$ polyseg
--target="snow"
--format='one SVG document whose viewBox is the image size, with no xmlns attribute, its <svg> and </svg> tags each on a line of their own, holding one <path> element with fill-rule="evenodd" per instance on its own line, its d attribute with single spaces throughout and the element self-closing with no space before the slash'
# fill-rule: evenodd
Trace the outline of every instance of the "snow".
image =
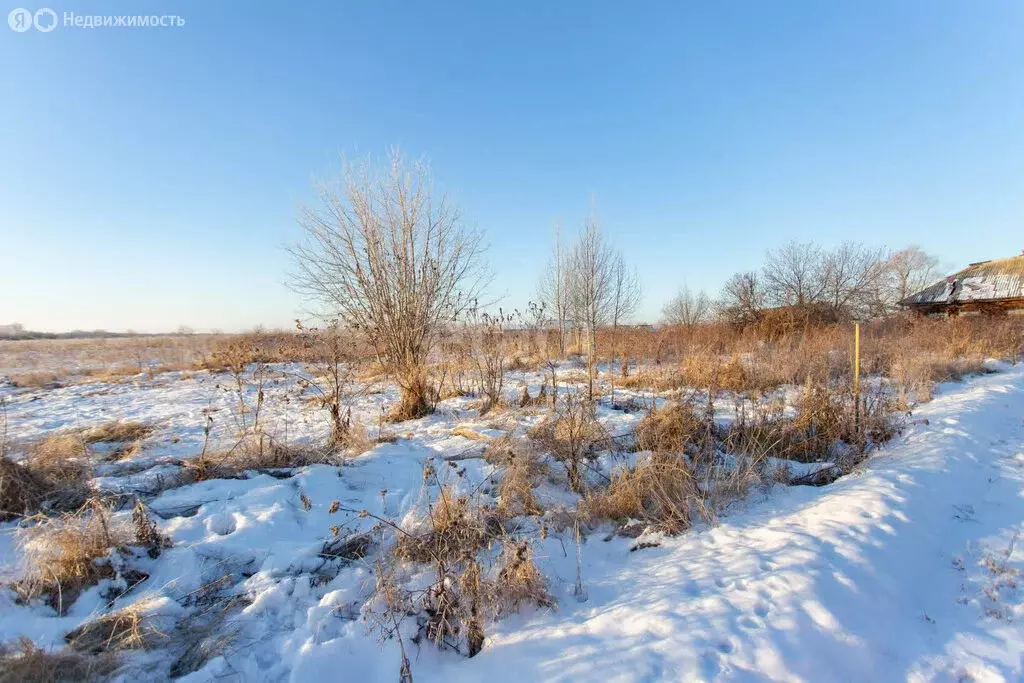
<svg viewBox="0 0 1024 683">
<path fill-rule="evenodd" d="M 872 680 L 1021 680 L 1024 676 L 1024 597 L 1013 579 L 1024 563 L 1024 383 L 1024 368 L 998 365 L 999 372 L 940 387 L 935 400 L 916 409 L 906 431 L 879 451 L 858 471 L 825 487 L 774 487 L 732 507 L 714 526 L 700 526 L 679 537 L 644 536 L 654 547 L 632 551 L 637 541 L 595 533 L 585 537 L 581 553 L 585 602 L 575 598 L 576 548 L 569 532 L 536 543 L 535 557 L 558 603 L 557 610 L 533 608 L 488 626 L 484 650 L 472 659 L 405 640 L 416 682 L 439 681 Z M 379 641 L 360 612 L 374 590 L 373 555 L 350 561 L 321 557 L 333 524 L 345 527 L 342 535 L 370 530 L 373 520 L 330 510 L 331 502 L 393 519 L 411 518 L 423 500 L 423 462 L 451 458 L 466 472 L 455 483 L 468 489 L 485 482 L 492 468 L 475 456 L 484 444 L 452 433 L 460 425 L 489 438 L 503 434 L 461 399 L 452 399 L 434 416 L 391 427 L 397 437 L 344 465 L 304 467 L 288 478 L 252 473 L 243 479 L 206 481 L 164 491 L 149 501 L 161 530 L 175 543 L 156 560 L 141 559 L 150 578 L 116 605 L 147 599 L 171 616 L 198 587 L 227 575 L 229 592 L 247 599 L 231 620 L 238 639 L 231 648 L 182 680 L 309 681 L 396 681 L 401 660 L 397 640 Z M 35 401 L 29 393 L 11 394 L 10 415 L 16 438 L 29 438 L 52 428 L 98 424 L 114 416 L 158 422 L 162 429 L 149 440 L 141 462 L 164 474 L 202 447 L 203 408 L 219 407 L 225 425 L 231 398 L 215 391 L 216 375 L 51 389 Z M 9 591 L 0 591 L 0 641 L 24 634 L 47 646 L 61 646 L 64 634 L 105 608 L 98 586 L 85 592 L 65 618 L 46 607 L 17 605 Z M 294 439 L 315 438 L 327 427 L 320 414 L 270 410 L 268 419 L 279 425 L 288 418 Z M 169 662 L 139 654 L 123 679 L 136 681 L 165 680 Z M 119 475 L 115 468 L 99 481 L 105 487 L 133 488 L 147 483 L 148 469 Z M 612 434 L 625 433 L 638 417 L 603 408 L 600 415 Z M 368 421 L 395 395 L 389 390 L 362 398 L 357 412 Z M 13 568 L 16 558 L 7 524 L 0 536 L 0 562 Z M 778 462 L 800 476 L 823 465 Z M 520 375 L 508 385 L 511 395 L 524 380 L 535 388 L 540 376 Z M 284 372 L 274 391 L 288 391 Z"/>
</svg>

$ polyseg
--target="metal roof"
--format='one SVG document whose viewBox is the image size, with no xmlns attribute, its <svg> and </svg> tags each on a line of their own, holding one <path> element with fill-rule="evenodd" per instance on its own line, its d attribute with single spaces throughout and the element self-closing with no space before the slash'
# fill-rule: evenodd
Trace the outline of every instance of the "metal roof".
<svg viewBox="0 0 1024 683">
<path fill-rule="evenodd" d="M 951 304 L 994 301 L 1024 297 L 1024 254 L 1008 258 L 978 262 L 904 299 L 901 303 L 906 305 Z"/>
</svg>

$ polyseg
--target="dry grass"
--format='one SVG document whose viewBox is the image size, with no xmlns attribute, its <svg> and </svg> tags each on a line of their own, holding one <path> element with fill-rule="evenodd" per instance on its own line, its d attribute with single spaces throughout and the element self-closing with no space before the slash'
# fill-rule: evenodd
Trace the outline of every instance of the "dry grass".
<svg viewBox="0 0 1024 683">
<path fill-rule="evenodd" d="M 218 478 L 226 479 L 242 477 L 245 472 L 298 468 L 318 464 L 340 464 L 345 456 L 343 452 L 326 446 L 304 443 L 285 444 L 264 435 L 248 437 L 239 442 L 231 449 L 223 452 L 205 453 L 199 457 L 186 462 L 186 468 L 190 473 L 189 480 L 200 481 Z M 366 444 L 374 443 L 367 439 Z"/>
<path fill-rule="evenodd" d="M 24 459 L 20 463 L 6 458 L 0 458 L 0 519 L 7 519 L 35 513 L 42 509 L 64 511 L 76 509 L 83 504 L 89 494 L 88 478 L 90 473 L 85 444 L 78 435 L 65 433 L 52 435 L 30 445 Z"/>
<path fill-rule="evenodd" d="M 532 548 L 529 543 L 523 540 L 514 540 L 508 539 L 503 544 L 497 579 L 493 586 L 491 600 L 498 615 L 517 612 L 525 604 L 553 608 L 556 602 L 548 590 L 546 580 L 534 562 Z"/>
<path fill-rule="evenodd" d="M 135 421 L 113 421 L 85 430 L 82 434 L 82 439 L 86 444 L 101 443 L 123 443 L 140 441 L 148 437 L 156 428 L 152 425 Z"/>
<path fill-rule="evenodd" d="M 480 433 L 468 427 L 460 426 L 451 431 L 452 436 L 459 436 L 468 439 L 477 441 L 488 442 L 492 440 L 491 437 Z"/>
<path fill-rule="evenodd" d="M 143 599 L 127 607 L 109 613 L 86 622 L 79 627 L 66 634 L 66 640 L 73 651 L 96 654 L 134 649 L 149 649 L 167 641 L 168 636 L 158 628 L 152 610 L 154 603 L 152 599 Z"/>
<path fill-rule="evenodd" d="M 441 487 L 436 500 L 429 505 L 426 517 L 418 530 L 398 535 L 394 548 L 395 556 L 402 560 L 425 563 L 436 562 L 454 564 L 465 556 L 474 554 L 488 543 L 491 537 L 487 516 L 482 506 L 467 495 L 458 493 L 452 485 L 446 484 Z"/>
<path fill-rule="evenodd" d="M 852 375 L 852 325 L 809 320 L 797 326 L 737 327 L 717 323 L 654 331 L 636 329 L 620 331 L 620 353 L 649 366 L 615 383 L 621 387 L 667 391 L 683 388 L 711 388 L 741 392 L 761 392 L 781 384 L 803 385 L 810 376 L 813 382 L 849 382 Z M 918 399 L 928 399 L 931 383 L 955 378 L 981 370 L 985 358 L 1019 359 L 1024 352 L 1024 316 L 997 318 L 971 315 L 953 319 L 922 319 L 900 316 L 861 325 L 862 371 L 892 378 L 904 391 L 918 392 Z M 599 348 L 610 348 L 606 331 L 599 335 Z"/>
<path fill-rule="evenodd" d="M 527 441 L 507 437 L 492 442 L 485 452 L 484 457 L 490 463 L 501 467 L 497 489 L 498 501 L 497 511 L 502 517 L 509 518 L 525 515 L 539 515 L 543 513 L 543 509 L 533 492 L 539 481 L 548 471 L 547 465 L 540 460 Z"/>
<path fill-rule="evenodd" d="M 623 523 L 633 520 L 640 520 L 660 531 L 671 534 L 680 533 L 690 528 L 694 513 L 707 514 L 707 509 L 689 465 L 681 455 L 666 453 L 655 453 L 632 468 L 616 473 L 607 487 L 588 496 L 582 503 L 582 510 L 590 520 L 609 519 Z"/>
<path fill-rule="evenodd" d="M 60 387 L 61 379 L 64 373 L 60 372 L 45 370 L 20 373 L 14 373 L 8 377 L 15 388 L 28 388 L 35 389 Z"/>
<path fill-rule="evenodd" d="M 634 444 L 637 450 L 645 451 L 666 452 L 683 454 L 689 445 L 702 443 L 707 430 L 706 422 L 696 411 L 690 403 L 674 403 L 652 411 L 634 426 Z"/>
<path fill-rule="evenodd" d="M 136 540 L 132 527 L 124 518 L 112 515 L 109 508 L 97 500 L 93 500 L 76 513 L 53 518 L 43 518 L 35 525 L 18 529 L 18 543 L 24 562 L 24 572 L 16 587 L 21 596 L 27 600 L 42 596 L 61 614 L 74 602 L 83 589 L 105 578 L 112 578 L 116 572 L 107 559 L 110 550 L 128 546 Z"/>
<path fill-rule="evenodd" d="M 585 480 L 582 469 L 587 460 L 592 459 L 600 449 L 612 449 L 615 444 L 601 424 L 596 420 L 593 405 L 576 394 L 571 393 L 562 397 L 558 404 L 555 412 L 533 428 L 529 434 L 541 451 L 549 452 L 557 459 L 564 463 L 570 489 L 578 493 L 584 490 Z"/>
<path fill-rule="evenodd" d="M 48 650 L 38 647 L 27 638 L 23 637 L 14 643 L 0 647 L 0 683 L 76 683 L 82 681 L 96 681 L 105 680 L 116 671 L 118 664 L 118 657 L 108 654 L 90 656 L 67 648 L 56 651 Z"/>
</svg>

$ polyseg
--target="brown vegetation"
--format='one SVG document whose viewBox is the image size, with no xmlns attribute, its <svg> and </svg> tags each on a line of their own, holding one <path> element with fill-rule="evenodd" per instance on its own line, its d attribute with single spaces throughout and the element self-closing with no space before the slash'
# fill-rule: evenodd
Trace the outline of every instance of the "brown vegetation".
<svg viewBox="0 0 1024 683">
<path fill-rule="evenodd" d="M 43 508 L 60 511 L 77 509 L 89 495 L 88 481 L 89 469 L 85 444 L 80 436 L 70 433 L 58 433 L 40 440 L 30 445 L 27 453 L 21 461 L 15 461 L 7 457 L 0 457 L 0 519 L 8 519 L 37 512 Z"/>
<path fill-rule="evenodd" d="M 19 544 L 24 561 L 24 572 L 17 585 L 18 592 L 25 600 L 45 595 L 48 603 L 61 613 L 72 604 L 82 590 L 104 578 L 115 577 L 115 570 L 107 558 L 109 551 L 131 545 L 136 538 L 132 528 L 126 519 L 112 515 L 110 509 L 95 499 L 76 513 L 53 518 L 41 518 L 37 524 L 19 529 Z"/>
<path fill-rule="evenodd" d="M 90 620 L 66 634 L 65 638 L 73 651 L 96 654 L 121 651 L 129 649 L 150 649 L 169 637 L 158 628 L 152 611 L 152 600 L 142 599 L 125 608 L 120 609 Z"/>
<path fill-rule="evenodd" d="M 96 681 L 105 679 L 114 673 L 118 665 L 118 659 L 113 655 L 90 656 L 70 649 L 50 650 L 38 647 L 27 638 L 23 637 L 14 643 L 0 647 L 0 683 L 70 683 L 76 681 Z"/>
<path fill-rule="evenodd" d="M 588 496 L 581 506 L 586 516 L 592 520 L 607 519 L 623 522 L 637 520 L 647 523 L 657 530 L 672 534 L 679 533 L 689 528 L 694 512 L 706 509 L 691 469 L 681 454 L 663 453 L 654 453 L 633 468 L 624 470 L 616 474 L 608 486 Z"/>
</svg>

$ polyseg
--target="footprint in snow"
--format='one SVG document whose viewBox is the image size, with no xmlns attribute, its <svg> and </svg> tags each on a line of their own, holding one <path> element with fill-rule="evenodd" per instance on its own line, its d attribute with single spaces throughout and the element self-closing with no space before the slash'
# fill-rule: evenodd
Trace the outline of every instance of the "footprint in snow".
<svg viewBox="0 0 1024 683">
<path fill-rule="evenodd" d="M 711 680 L 720 675 L 722 670 L 720 662 L 720 656 L 718 652 L 709 649 L 700 655 L 700 667 L 701 675 L 704 680 Z"/>
<path fill-rule="evenodd" d="M 221 536 L 229 535 L 235 531 L 237 526 L 233 515 L 226 513 L 218 513 L 211 516 L 205 520 L 205 525 L 207 532 L 213 534 Z"/>
<path fill-rule="evenodd" d="M 763 602 L 758 602 L 754 607 L 754 614 L 761 618 L 766 618 L 770 611 L 770 607 L 767 603 Z"/>
<path fill-rule="evenodd" d="M 737 621 L 737 626 L 745 630 L 755 630 L 763 628 L 764 624 L 759 620 L 749 616 L 739 617 Z"/>
</svg>

